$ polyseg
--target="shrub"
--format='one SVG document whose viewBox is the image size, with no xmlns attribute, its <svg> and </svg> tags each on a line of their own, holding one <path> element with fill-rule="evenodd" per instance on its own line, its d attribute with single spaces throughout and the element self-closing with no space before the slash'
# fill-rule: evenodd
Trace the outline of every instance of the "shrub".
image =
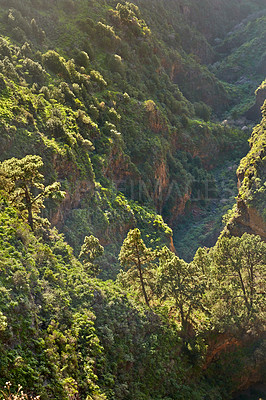
<svg viewBox="0 0 266 400">
<path fill-rule="evenodd" d="M 94 60 L 95 54 L 94 50 L 90 44 L 88 40 L 84 40 L 82 44 L 82 47 L 83 51 L 87 53 L 89 57 L 90 60 Z"/>
<path fill-rule="evenodd" d="M 186 128 L 187 126 L 188 128 L 189 120 L 187 116 L 183 114 L 181 117 L 181 122 L 183 126 L 184 127 Z"/>
<path fill-rule="evenodd" d="M 101 39 L 103 37 L 111 38 L 115 39 L 116 37 L 113 27 L 105 24 L 99 21 L 97 24 L 96 29 L 97 33 Z"/>
<path fill-rule="evenodd" d="M 95 25 L 94 21 L 90 18 L 89 17 L 84 20 L 79 20 L 77 23 L 81 30 L 84 32 L 93 36 L 95 33 Z"/>
<path fill-rule="evenodd" d="M 124 67 L 121 56 L 120 56 L 116 54 L 114 55 L 112 55 L 109 60 L 109 65 L 110 69 L 112 72 L 116 72 L 122 74 L 124 71 Z"/>
<path fill-rule="evenodd" d="M 138 36 L 145 35 L 150 33 L 149 29 L 144 21 L 139 19 L 140 18 L 140 14 L 139 9 L 135 4 L 129 2 L 125 2 L 125 4 L 118 3 L 116 7 L 116 10 L 119 18 L 122 24 L 126 25 L 130 30 L 134 36 Z"/>
<path fill-rule="evenodd" d="M 109 50 L 114 48 L 118 45 L 119 41 L 120 41 L 118 35 L 117 37 L 115 33 L 113 27 L 102 23 L 103 22 L 98 22 L 97 26 L 96 24 L 96 29 L 97 39 L 101 45 L 102 45 Z"/>
<path fill-rule="evenodd" d="M 48 52 L 43 55 L 43 61 L 46 67 L 52 71 L 53 73 L 61 75 L 66 79 L 70 76 L 69 75 L 67 69 L 65 65 L 64 58 L 59 55 L 58 53 L 52 50 L 49 50 Z"/>
<path fill-rule="evenodd" d="M 31 23 L 31 28 L 33 36 L 37 41 L 37 42 L 42 43 L 44 42 L 46 36 L 44 31 L 38 26 L 34 18 L 33 20 L 32 18 Z"/>
<path fill-rule="evenodd" d="M 15 27 L 12 31 L 12 36 L 16 41 L 21 43 L 25 41 L 26 40 L 26 36 L 23 30 L 19 27 Z"/>
<path fill-rule="evenodd" d="M 31 80 L 36 81 L 39 83 L 41 83 L 44 81 L 45 77 L 45 71 L 39 63 L 32 60 L 33 59 L 27 58 L 23 61 L 24 71 L 27 72 L 28 72 L 31 78 Z"/>
<path fill-rule="evenodd" d="M 32 53 L 32 50 L 30 44 L 27 42 L 25 42 L 21 48 L 21 54 L 25 56 L 25 57 L 29 57 Z"/>
<path fill-rule="evenodd" d="M 5 75 L 13 80 L 17 80 L 18 79 L 18 75 L 15 68 L 13 64 L 8 57 L 5 57 L 3 61 L 0 65 L 0 71 Z"/>
<path fill-rule="evenodd" d="M 89 56 L 88 55 L 85 51 L 79 51 L 75 58 L 75 62 L 78 66 L 86 68 L 89 66 L 90 60 Z"/>
<path fill-rule="evenodd" d="M 95 82 L 101 88 L 99 89 L 103 89 L 107 86 L 107 82 L 104 80 L 103 76 L 97 71 L 93 70 L 90 72 L 90 76 L 91 80 Z"/>
<path fill-rule="evenodd" d="M 69 80 L 72 82 L 80 83 L 81 81 L 81 74 L 76 70 L 76 66 L 74 60 L 71 59 L 70 61 L 69 59 L 65 65 L 65 66 L 67 70 Z"/>
<path fill-rule="evenodd" d="M 1 58 L 7 57 L 11 59 L 12 58 L 11 49 L 11 48 L 7 41 L 1 38 L 0 41 L 0 52 Z"/>
<path fill-rule="evenodd" d="M 7 19 L 8 24 L 13 28 L 18 28 L 22 30 L 26 35 L 30 35 L 31 31 L 31 27 L 27 20 L 22 16 L 20 11 L 14 9 L 10 9 L 8 12 Z"/>
<path fill-rule="evenodd" d="M 0 75 L 0 91 L 2 91 L 6 89 L 6 83 L 4 79 L 4 77 L 1 73 Z"/>
<path fill-rule="evenodd" d="M 75 105 L 75 96 L 73 92 L 70 89 L 69 85 L 65 82 L 61 82 L 59 88 L 60 90 L 63 94 L 66 102 L 71 103 L 72 106 Z"/>
<path fill-rule="evenodd" d="M 25 393 L 23 392 L 21 384 L 20 386 L 19 384 L 18 389 L 16 389 L 15 393 L 12 393 L 11 390 L 11 386 L 12 386 L 10 382 L 7 382 L 4 388 L 4 390 L 0 390 L 0 392 L 2 395 L 4 400 L 39 400 L 40 398 L 40 396 L 36 396 L 36 397 L 29 396 Z"/>
<path fill-rule="evenodd" d="M 50 98 L 50 92 L 47 86 L 43 86 L 40 90 L 40 92 L 38 93 L 43 94 L 44 98 L 47 100 L 51 99 Z"/>
<path fill-rule="evenodd" d="M 118 114 L 116 110 L 113 107 L 109 109 L 107 117 L 111 122 L 115 123 L 115 124 L 119 122 L 121 118 L 120 114 Z"/>
<path fill-rule="evenodd" d="M 100 132 L 97 124 L 92 121 L 90 117 L 86 115 L 84 111 L 78 109 L 76 119 L 77 117 L 77 123 L 80 129 L 82 136 L 86 139 L 90 138 L 90 139 L 94 138 L 98 136 Z"/>
<path fill-rule="evenodd" d="M 99 117 L 99 110 L 93 105 L 92 104 L 89 108 L 89 115 L 95 120 L 97 120 Z"/>
<path fill-rule="evenodd" d="M 195 114 L 206 122 L 207 122 L 210 120 L 211 112 L 211 108 L 206 105 L 205 103 L 201 102 L 196 102 L 198 103 L 194 103 Z"/>
</svg>

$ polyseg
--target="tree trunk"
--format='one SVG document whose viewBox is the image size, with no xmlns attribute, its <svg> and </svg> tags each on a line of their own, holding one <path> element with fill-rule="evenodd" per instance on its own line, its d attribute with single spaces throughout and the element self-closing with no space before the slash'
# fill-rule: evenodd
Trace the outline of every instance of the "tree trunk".
<svg viewBox="0 0 266 400">
<path fill-rule="evenodd" d="M 32 205 L 29 191 L 27 186 L 25 184 L 25 198 L 26 206 L 28 213 L 28 223 L 33 231 L 34 231 L 33 220 L 32 209 Z"/>
<path fill-rule="evenodd" d="M 145 284 L 144 283 L 142 270 L 141 266 L 141 262 L 140 257 L 138 245 L 139 244 L 135 243 L 136 252 L 137 256 L 137 267 L 139 272 L 139 276 L 141 283 L 143 293 L 145 301 L 148 307 L 150 308 L 150 307 L 147 295 L 145 288 Z"/>
<path fill-rule="evenodd" d="M 248 299 L 246 292 L 245 286 L 244 283 L 241 272 L 239 269 L 238 272 L 237 270 L 240 279 L 242 291 L 243 293 L 245 304 L 247 308 L 248 312 L 249 315 L 251 310 L 251 309 Z"/>
<path fill-rule="evenodd" d="M 143 277 L 142 271 L 140 263 L 140 261 L 139 259 L 138 267 L 140 280 L 141 282 L 143 292 L 145 300 L 146 303 L 148 307 L 150 307 L 148 299 L 145 288 Z"/>
</svg>

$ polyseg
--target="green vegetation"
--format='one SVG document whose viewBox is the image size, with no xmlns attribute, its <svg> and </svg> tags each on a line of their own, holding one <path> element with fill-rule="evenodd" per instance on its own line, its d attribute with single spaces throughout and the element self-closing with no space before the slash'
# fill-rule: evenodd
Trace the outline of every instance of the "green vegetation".
<svg viewBox="0 0 266 400">
<path fill-rule="evenodd" d="M 149 271 L 156 256 L 155 252 L 151 248 L 147 248 L 141 238 L 141 234 L 138 228 L 134 230 L 130 230 L 124 242 L 119 255 L 119 260 L 121 264 L 127 271 L 120 279 L 127 282 L 127 284 L 134 283 L 139 280 L 141 288 L 142 294 L 144 297 L 146 305 L 149 307 L 149 301 L 147 293 L 146 285 L 149 285 L 149 279 L 145 276 L 149 276 Z"/>
<path fill-rule="evenodd" d="M 27 217 L 27 221 L 33 232 L 35 228 L 35 221 L 42 207 L 44 207 L 43 202 L 45 198 L 52 196 L 55 198 L 63 198 L 65 193 L 59 190 L 60 184 L 57 182 L 45 187 L 43 184 L 44 177 L 38 170 L 44 165 L 40 156 L 27 156 L 20 160 L 14 158 L 7 160 L 0 164 L 0 191 L 6 195 L 11 204 L 15 206 L 20 211 L 21 215 L 26 213 Z"/>
<path fill-rule="evenodd" d="M 246 157 L 241 160 L 237 173 L 242 177 L 242 182 L 239 194 L 242 200 L 246 202 L 249 205 L 255 204 L 263 215 L 264 210 L 263 207 L 263 198 L 265 195 L 266 186 L 265 185 L 263 171 L 265 161 L 266 145 L 265 123 L 266 119 L 266 102 L 262 109 L 263 118 L 260 124 L 255 127 L 249 141 L 251 149 Z"/>
<path fill-rule="evenodd" d="M 231 209 L 236 193 L 235 166 L 247 151 L 247 141 L 253 125 L 246 117 L 254 90 L 264 78 L 265 8 L 264 0 L 217 0 L 214 8 L 210 1 L 142 0 L 135 2 L 108 0 L 2 0 L 0 11 L 0 369 L 0 399 L 86 400 L 229 400 L 243 382 L 261 382 L 265 377 L 264 309 L 266 250 L 263 220 L 265 216 L 265 102 L 262 122 L 256 126 L 250 139 L 251 151 L 241 160 L 238 172 L 240 186 L 236 205 Z M 264 80 L 256 92 L 258 105 L 265 92 Z M 222 214 L 226 227 L 220 236 Z"/>
<path fill-rule="evenodd" d="M 104 1 L 86 3 L 82 0 L 73 2 L 61 0 L 57 4 L 49 0 L 44 8 L 39 2 L 28 0 L 22 8 L 19 0 L 11 4 L 4 3 L 1 11 L 3 32 L 7 35 L 1 39 L 1 126 L 1 161 L 13 157 L 20 158 L 28 154 L 40 155 L 43 159 L 46 184 L 59 180 L 66 195 L 59 212 L 54 202 L 47 203 L 49 217 L 59 225 L 77 254 L 85 236 L 92 233 L 104 243 L 116 242 L 112 249 L 107 248 L 105 258 L 113 260 L 118 256 L 120 246 L 128 228 L 139 227 L 138 215 L 131 216 L 137 206 L 130 205 L 132 211 L 127 213 L 118 208 L 114 200 L 120 191 L 128 198 L 148 206 L 153 214 L 161 213 L 168 223 L 173 223 L 183 210 L 183 203 L 189 201 L 190 194 L 203 189 L 202 180 L 213 180 L 212 173 L 206 170 L 207 165 L 223 165 L 226 152 L 239 150 L 241 156 L 245 150 L 246 134 L 231 127 L 208 121 L 222 113 L 231 105 L 238 104 L 243 95 L 239 87 L 222 83 L 205 65 L 213 56 L 210 41 L 224 30 L 224 18 L 230 30 L 236 20 L 231 16 L 232 6 L 238 18 L 244 18 L 252 11 L 260 11 L 260 1 L 253 2 L 253 6 L 247 1 L 244 8 L 226 4 L 221 7 L 221 18 L 205 38 L 202 30 L 208 3 L 204 1 L 201 8 L 189 2 L 186 9 L 169 2 L 159 1 L 151 13 L 151 4 L 146 1 L 139 4 Z M 113 272 L 103 266 L 102 273 L 105 277 L 114 277 L 118 269 Z M 118 221 L 122 227 L 120 235 L 117 228 Z M 96 208 L 92 222 L 91 208 Z M 189 26 L 197 20 L 194 30 Z M 197 49 L 202 49 L 203 53 L 199 55 Z M 51 24 L 51 14 L 55 20 Z"/>
<path fill-rule="evenodd" d="M 249 232 L 252 233 L 257 230 L 264 239 L 265 241 L 265 228 L 266 224 L 265 203 L 265 192 L 266 188 L 265 177 L 265 162 L 266 158 L 265 154 L 266 148 L 266 132 L 265 128 L 266 114 L 266 101 L 262 108 L 262 121 L 254 129 L 249 141 L 250 145 L 250 150 L 246 156 L 241 161 L 237 172 L 240 184 L 238 197 L 237 198 L 237 206 L 230 212 L 225 231 L 235 234 L 241 234 L 247 229 L 244 221 L 248 218 L 250 222 Z"/>
<path fill-rule="evenodd" d="M 91 277 L 91 268 L 84 266 L 74 257 L 71 249 L 56 230 L 49 228 L 34 234 L 16 210 L 8 205 L 8 201 L 2 198 L 0 211 L 1 225 L 0 239 L 1 253 L 1 333 L 0 382 L 3 388 L 6 381 L 12 381 L 11 393 L 21 383 L 25 392 L 46 399 L 68 399 L 78 394 L 81 399 L 132 399 L 136 398 L 181 399 L 187 396 L 192 399 L 202 399 L 208 394 L 210 399 L 223 399 L 234 390 L 235 380 L 246 371 L 245 362 L 256 366 L 257 373 L 262 375 L 264 370 L 263 343 L 259 333 L 264 319 L 263 310 L 263 296 L 265 282 L 266 248 L 260 238 L 246 234 L 241 238 L 222 238 L 212 250 L 199 249 L 192 263 L 188 264 L 178 258 L 165 247 L 155 252 L 146 248 L 139 236 L 139 231 L 131 231 L 124 243 L 120 256 L 123 263 L 132 265 L 130 274 L 114 283 L 110 281 L 104 282 Z M 225 332 L 240 340 L 243 330 L 252 332 L 247 343 L 239 348 L 232 343 L 230 359 L 222 350 L 218 361 L 213 361 L 213 337 L 223 339 Z M 138 259 L 143 263 L 152 262 L 152 267 L 143 269 L 143 278 L 149 289 L 149 308 L 145 304 L 145 296 L 140 296 L 141 280 L 131 279 Z M 86 239 L 81 251 L 81 258 L 86 257 L 91 261 L 103 252 L 96 238 L 91 237 Z M 142 250 L 132 244 L 134 236 Z M 222 373 L 222 378 L 217 379 L 217 367 Z M 256 359 L 252 356 L 256 347 Z M 119 282 L 123 283 L 123 290 L 119 286 Z M 141 370 L 143 379 L 139 379 Z"/>
<path fill-rule="evenodd" d="M 99 272 L 99 266 L 95 264 L 94 265 L 94 260 L 103 254 L 104 250 L 103 246 L 100 245 L 99 240 L 92 235 L 90 237 L 86 236 L 84 240 L 84 244 L 82 245 L 81 250 L 79 257 L 83 262 L 86 269 L 87 273 L 93 276 L 97 276 Z"/>
</svg>

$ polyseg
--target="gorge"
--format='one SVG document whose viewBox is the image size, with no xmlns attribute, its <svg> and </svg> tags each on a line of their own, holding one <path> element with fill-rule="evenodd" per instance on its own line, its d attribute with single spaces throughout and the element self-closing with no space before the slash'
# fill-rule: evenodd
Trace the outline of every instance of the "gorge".
<svg viewBox="0 0 266 400">
<path fill-rule="evenodd" d="M 264 0 L 73 0 L 0 0 L 0 399 L 85 400 L 257 400 L 265 398 L 265 372 L 266 182 L 266 6 Z"/>
</svg>

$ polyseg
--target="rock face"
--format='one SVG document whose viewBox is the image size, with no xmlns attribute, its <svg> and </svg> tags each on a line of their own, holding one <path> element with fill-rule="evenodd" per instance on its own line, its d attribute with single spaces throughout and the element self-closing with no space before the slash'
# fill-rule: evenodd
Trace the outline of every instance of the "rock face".
<svg viewBox="0 0 266 400">
<path fill-rule="evenodd" d="M 261 123 L 254 128 L 250 141 L 251 148 L 246 157 L 242 159 L 237 173 L 238 175 L 238 184 L 239 192 L 237 200 L 236 211 L 225 229 L 231 234 L 236 236 L 240 236 L 245 232 L 252 234 L 260 235 L 262 239 L 266 241 L 266 161 L 266 102 L 265 100 L 262 110 L 263 117 Z M 263 90 L 265 96 L 266 92 Z"/>
<path fill-rule="evenodd" d="M 65 220 L 71 211 L 72 210 L 79 207 L 81 202 L 84 197 L 90 193 L 91 197 L 94 193 L 95 185 L 93 180 L 89 178 L 85 179 L 79 175 L 81 175 L 76 165 L 72 162 L 61 157 L 57 155 L 54 155 L 52 161 L 54 169 L 57 173 L 59 180 L 64 181 L 67 177 L 69 180 L 69 184 L 65 191 L 66 192 L 64 200 L 60 204 L 50 215 L 50 219 L 52 226 L 55 226 L 59 229 L 61 229 L 65 222 Z"/>
<path fill-rule="evenodd" d="M 242 199 L 238 199 L 237 204 L 238 215 L 234 218 L 232 222 L 228 224 L 228 228 L 231 234 L 235 236 L 242 236 L 246 232 L 250 234 L 260 235 L 263 240 L 266 241 L 266 223 L 258 212 L 255 208 L 248 207 Z"/>
<path fill-rule="evenodd" d="M 203 368 L 206 371 L 212 363 L 216 363 L 218 359 L 225 371 L 228 369 L 228 354 L 230 354 L 230 362 L 231 364 L 229 368 L 234 364 L 236 368 L 232 368 L 229 379 L 231 380 L 236 391 L 243 391 L 260 382 L 263 382 L 264 359 L 262 350 L 263 346 L 263 337 L 253 336 L 252 333 L 249 333 L 237 338 L 227 333 L 222 333 L 209 338 L 209 344 Z M 249 363 L 244 362 L 243 364 L 239 363 L 239 358 L 234 360 L 234 354 L 240 353 L 248 355 L 248 350 L 255 347 L 257 348 L 257 353 L 255 352 L 253 356 L 249 357 Z"/>
<path fill-rule="evenodd" d="M 264 81 L 261 85 L 256 91 L 256 101 L 254 105 L 246 112 L 246 116 L 249 120 L 253 120 L 255 121 L 259 119 L 261 115 L 261 107 L 262 107 L 266 97 L 266 81 Z"/>
</svg>

